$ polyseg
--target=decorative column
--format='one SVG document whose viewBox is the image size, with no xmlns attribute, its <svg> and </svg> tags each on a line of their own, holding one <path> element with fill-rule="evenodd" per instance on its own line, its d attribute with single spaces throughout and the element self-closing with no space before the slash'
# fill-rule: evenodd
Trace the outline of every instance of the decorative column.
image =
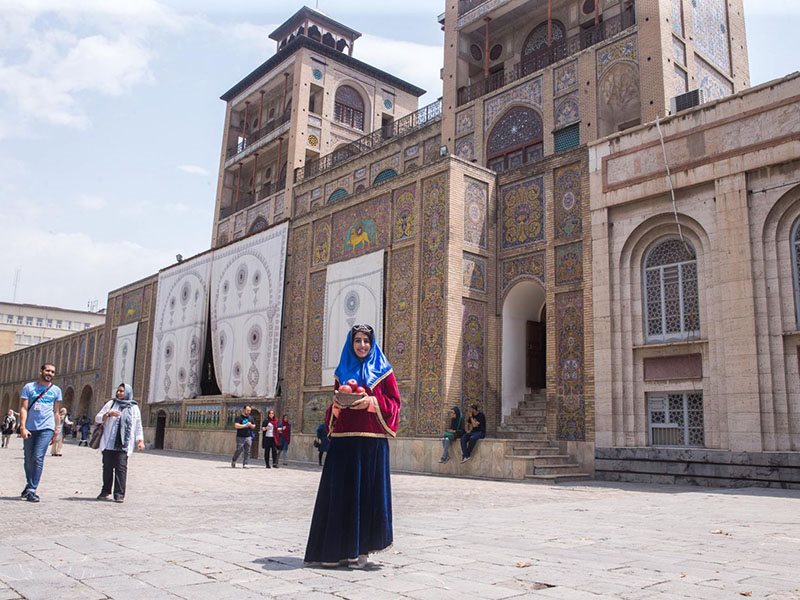
<svg viewBox="0 0 800 600">
<path fill-rule="evenodd" d="M 489 73 L 489 23 L 492 19 L 489 17 L 485 17 L 485 29 L 484 52 L 484 79 L 488 79 Z"/>
</svg>

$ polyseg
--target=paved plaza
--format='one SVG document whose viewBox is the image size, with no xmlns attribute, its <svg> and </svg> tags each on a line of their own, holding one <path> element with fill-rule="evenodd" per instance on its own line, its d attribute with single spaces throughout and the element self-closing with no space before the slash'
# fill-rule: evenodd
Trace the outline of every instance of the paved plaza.
<svg viewBox="0 0 800 600">
<path fill-rule="evenodd" d="M 247 470 L 230 468 L 229 459 L 153 451 L 138 453 L 131 459 L 126 503 L 96 502 L 100 486 L 100 454 L 93 450 L 66 445 L 63 457 L 47 457 L 38 505 L 19 500 L 23 483 L 21 440 L 13 437 L 11 449 L 0 450 L 2 533 L 0 539 L 0 599 L 142 599 L 241 600 L 249 598 L 378 600 L 400 598 L 444 600 L 450 598 L 656 599 L 800 598 L 800 492 L 751 489 L 738 490 L 588 483 L 555 486 L 397 474 L 393 476 L 395 546 L 376 556 L 369 570 L 310 568 L 302 560 L 319 474 L 316 466 L 295 464 L 269 471 L 257 460 Z"/>
</svg>

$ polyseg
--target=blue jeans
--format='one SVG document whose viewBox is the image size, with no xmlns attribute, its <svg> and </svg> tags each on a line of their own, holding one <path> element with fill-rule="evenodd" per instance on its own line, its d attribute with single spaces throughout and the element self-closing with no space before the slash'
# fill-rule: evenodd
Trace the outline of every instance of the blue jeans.
<svg viewBox="0 0 800 600">
<path fill-rule="evenodd" d="M 485 432 L 481 431 L 476 431 L 474 432 L 465 433 L 460 440 L 462 451 L 462 456 L 466 458 L 470 457 L 478 440 L 485 438 Z"/>
<path fill-rule="evenodd" d="M 51 440 L 54 434 L 54 430 L 42 430 L 30 431 L 30 437 L 24 441 L 24 463 L 26 479 L 26 488 L 32 491 L 36 491 L 42 474 L 45 456 Z"/>
</svg>

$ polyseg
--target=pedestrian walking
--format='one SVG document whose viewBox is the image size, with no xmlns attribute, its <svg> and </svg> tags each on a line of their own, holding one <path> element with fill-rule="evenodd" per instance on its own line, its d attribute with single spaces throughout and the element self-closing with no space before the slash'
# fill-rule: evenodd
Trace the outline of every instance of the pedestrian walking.
<svg viewBox="0 0 800 600">
<path fill-rule="evenodd" d="M 9 409 L 2 422 L 2 448 L 7 448 L 11 437 L 16 429 L 17 423 L 16 417 L 13 409 Z"/>
<path fill-rule="evenodd" d="M 304 558 L 305 562 L 320 563 L 325 567 L 346 566 L 362 568 L 368 565 L 368 553 L 384 550 L 393 542 L 389 447 L 387 438 L 395 436 L 399 420 L 401 398 L 391 366 L 376 342 L 373 328 L 367 325 L 355 325 L 348 333 L 335 374 L 333 402 L 326 412 L 326 421 L 330 444 L 321 477 Z M 363 389 L 362 397 L 352 402 L 339 401 L 337 396 L 340 385 L 351 380 Z"/>
<path fill-rule="evenodd" d="M 37 380 L 24 385 L 20 395 L 20 435 L 23 439 L 26 484 L 20 496 L 30 502 L 39 502 L 40 498 L 37 492 L 43 470 L 46 452 L 55 432 L 60 429 L 60 420 L 57 403 L 62 402 L 62 394 L 60 388 L 52 383 L 57 369 L 52 363 L 43 363 Z"/>
<path fill-rule="evenodd" d="M 288 465 L 288 450 L 291 439 L 291 425 L 287 415 L 283 415 L 281 422 L 279 423 L 278 430 L 280 442 L 280 447 L 278 451 L 278 463 L 283 456 L 283 464 Z"/>
<path fill-rule="evenodd" d="M 89 439 L 91 428 L 91 422 L 88 417 L 85 415 L 81 417 L 79 424 L 80 433 L 81 437 L 79 441 L 78 446 L 84 446 L 88 447 L 89 443 Z"/>
<path fill-rule="evenodd" d="M 51 456 L 62 456 L 64 438 L 67 434 L 72 423 L 67 412 L 67 409 L 62 407 L 59 411 L 61 425 L 57 431 L 54 434 L 53 440 L 51 444 Z"/>
<path fill-rule="evenodd" d="M 270 454 L 272 457 L 272 466 L 278 469 L 278 447 L 280 443 L 280 439 L 278 429 L 278 424 L 275 411 L 270 409 L 267 414 L 266 418 L 262 424 L 262 432 L 263 434 L 262 443 L 264 450 L 264 457 L 266 468 L 270 468 Z"/>
<path fill-rule="evenodd" d="M 99 500 L 108 500 L 112 493 L 115 502 L 122 503 L 125 497 L 128 467 L 128 458 L 134 453 L 134 447 L 140 451 L 145 449 L 141 414 L 138 403 L 134 400 L 131 385 L 119 384 L 114 398 L 105 403 L 94 419 L 97 424 L 103 424 L 103 432 L 99 448 L 102 452 L 102 476 L 103 482 L 101 491 L 97 498 Z"/>
<path fill-rule="evenodd" d="M 253 430 L 255 429 L 255 424 L 251 418 L 251 413 L 252 409 L 250 405 L 244 405 L 241 415 L 237 416 L 234 422 L 234 427 L 236 430 L 236 450 L 231 460 L 231 467 L 235 468 L 239 455 L 243 453 L 243 468 L 247 467 L 249 457 L 252 445 Z"/>
<path fill-rule="evenodd" d="M 318 452 L 318 460 L 319 466 L 323 466 L 323 456 L 327 453 L 329 445 L 329 440 L 327 432 L 327 426 L 324 422 L 318 425 L 316 432 L 316 436 L 313 444 Z"/>
</svg>

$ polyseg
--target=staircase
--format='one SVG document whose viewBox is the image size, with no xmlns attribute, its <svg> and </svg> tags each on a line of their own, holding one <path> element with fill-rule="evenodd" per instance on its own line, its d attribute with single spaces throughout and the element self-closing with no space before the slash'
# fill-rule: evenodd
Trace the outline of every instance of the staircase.
<svg viewBox="0 0 800 600">
<path fill-rule="evenodd" d="M 497 434 L 499 438 L 508 439 L 511 453 L 505 456 L 509 459 L 527 462 L 526 479 L 550 483 L 588 479 L 589 475 L 582 472 L 578 463 L 568 454 L 562 454 L 556 442 L 548 441 L 546 421 L 546 394 L 543 389 L 531 394 L 527 394 L 515 410 L 498 429 Z"/>
</svg>

